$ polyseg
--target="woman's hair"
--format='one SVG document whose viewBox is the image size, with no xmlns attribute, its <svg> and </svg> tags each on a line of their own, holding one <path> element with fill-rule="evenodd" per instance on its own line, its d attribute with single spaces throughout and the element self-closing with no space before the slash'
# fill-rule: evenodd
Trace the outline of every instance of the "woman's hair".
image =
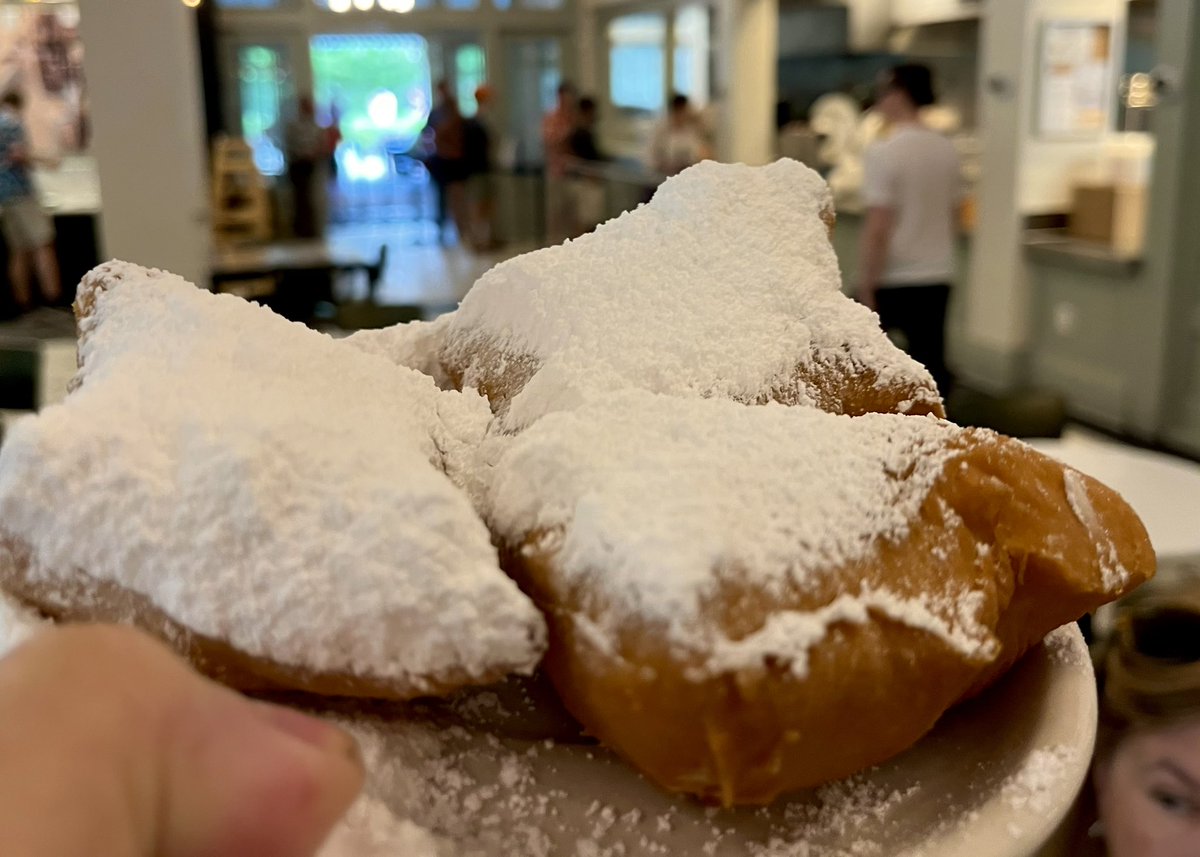
<svg viewBox="0 0 1200 857">
<path fill-rule="evenodd" d="M 1125 735 L 1136 730 L 1166 726 L 1200 717 L 1200 586 L 1165 588 L 1157 586 L 1133 594 L 1118 607 L 1119 613 L 1112 633 L 1093 649 L 1100 696 L 1100 720 L 1092 770 L 1106 766 Z M 1102 840 L 1093 836 L 1094 822 L 1099 817 L 1094 778 L 1084 788 L 1066 835 L 1072 857 L 1102 857 L 1106 850 Z"/>
<path fill-rule="evenodd" d="M 1102 738 L 1100 750 L 1110 749 L 1119 734 L 1130 729 L 1161 727 L 1200 717 L 1200 589 L 1193 586 L 1152 593 L 1135 601 L 1122 611 L 1108 640 L 1098 651 L 1097 671 L 1100 690 Z"/>
</svg>

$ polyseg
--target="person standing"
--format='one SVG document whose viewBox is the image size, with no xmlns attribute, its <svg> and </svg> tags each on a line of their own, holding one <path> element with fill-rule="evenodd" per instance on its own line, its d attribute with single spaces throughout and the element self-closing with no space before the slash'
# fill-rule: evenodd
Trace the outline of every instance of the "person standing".
<svg viewBox="0 0 1200 857">
<path fill-rule="evenodd" d="M 577 113 L 577 123 L 568 138 L 567 148 L 572 158 L 577 160 L 597 162 L 605 160 L 598 148 L 595 136 L 595 128 L 597 116 L 597 105 L 593 98 L 586 96 L 579 99 Z"/>
<path fill-rule="evenodd" d="M 501 245 L 494 231 L 495 207 L 495 197 L 493 173 L 496 143 L 496 131 L 490 113 L 494 95 L 493 90 L 488 85 L 479 85 L 474 92 L 477 107 L 474 115 L 465 120 L 464 137 L 471 246 L 478 251 L 494 249 Z"/>
<path fill-rule="evenodd" d="M 56 303 L 62 293 L 54 242 L 54 225 L 37 198 L 30 170 L 32 159 L 21 114 L 24 99 L 15 91 L 10 91 L 0 98 L 0 221 L 9 252 L 9 275 L 15 301 L 19 310 L 28 310 L 32 306 L 31 273 L 35 273 L 43 299 L 49 304 Z"/>
<path fill-rule="evenodd" d="M 288 175 L 293 197 L 293 234 L 299 238 L 319 238 L 324 231 L 317 198 L 324 184 L 319 178 L 324 169 L 326 158 L 326 132 L 316 121 L 313 97 L 305 95 L 298 99 L 296 116 L 285 128 L 285 147 Z"/>
<path fill-rule="evenodd" d="M 859 300 L 878 312 L 883 329 L 902 333 L 907 351 L 930 371 L 944 397 L 953 381 L 945 361 L 945 322 L 951 287 L 955 272 L 955 243 L 961 184 L 961 169 L 957 153 L 949 138 L 921 124 L 919 110 L 935 102 L 932 75 L 927 66 L 905 63 L 886 72 L 880 83 L 875 109 L 891 124 L 891 136 L 869 147 L 865 154 L 864 200 L 867 210 L 861 242 L 859 265 Z"/>
<path fill-rule="evenodd" d="M 431 163 L 433 176 L 439 187 L 442 202 L 439 212 L 439 241 L 445 241 L 445 226 L 447 215 L 454 223 L 459 242 L 468 247 L 472 240 L 470 228 L 466 182 L 468 177 L 466 150 L 466 124 L 457 101 L 444 81 L 440 88 L 442 98 L 440 106 L 429 118 L 433 133 L 434 156 Z"/>
<path fill-rule="evenodd" d="M 674 94 L 667 114 L 655 129 L 650 146 L 650 164 L 656 170 L 669 176 L 673 175 L 713 155 L 699 117 L 692 108 L 687 97 L 681 94 Z"/>
<path fill-rule="evenodd" d="M 578 102 L 576 126 L 568 139 L 567 145 L 572 161 L 569 183 L 576 236 L 588 232 L 605 220 L 607 197 L 604 178 L 594 170 L 605 159 L 599 150 L 595 136 L 597 109 L 595 99 L 584 96 Z"/>
<path fill-rule="evenodd" d="M 556 244 L 576 234 L 571 197 L 567 177 L 571 161 L 569 140 L 577 125 L 576 115 L 577 107 L 574 87 L 569 82 L 563 82 L 558 86 L 556 108 L 543 118 L 542 134 L 545 156 L 545 185 L 546 237 L 548 243 Z"/>
<path fill-rule="evenodd" d="M 439 243 L 445 240 L 445 227 L 450 217 L 450 206 L 446 200 L 446 175 L 449 170 L 438 151 L 437 140 L 437 128 L 450 119 L 450 103 L 452 96 L 450 92 L 450 84 L 443 79 L 433 85 L 433 106 L 425 122 L 425 128 L 421 132 L 421 148 L 425 153 L 425 167 L 430 173 L 430 179 L 433 183 L 433 222 L 437 225 Z"/>
</svg>

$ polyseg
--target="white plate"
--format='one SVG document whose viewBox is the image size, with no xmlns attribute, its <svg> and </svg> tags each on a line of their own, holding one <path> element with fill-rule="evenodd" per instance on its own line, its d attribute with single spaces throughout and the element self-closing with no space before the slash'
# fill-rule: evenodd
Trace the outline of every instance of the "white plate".
<svg viewBox="0 0 1200 857">
<path fill-rule="evenodd" d="M 596 746 L 502 737 L 477 727 L 446 724 L 445 714 L 405 719 L 361 715 L 337 720 L 360 738 L 369 774 L 365 793 L 322 850 L 321 857 L 637 857 L 644 855 L 812 857 L 1026 857 L 1036 851 L 1066 814 L 1087 774 L 1098 715 L 1094 678 L 1084 639 L 1073 624 L 1054 632 L 987 693 L 949 713 L 931 734 L 902 756 L 868 773 L 758 810 L 720 811 L 660 792 L 613 755 Z M 0 598 L 0 652 L 34 629 L 28 613 Z M 510 704 L 484 692 L 474 698 L 475 712 L 459 707 L 458 722 L 503 721 L 496 713 Z M 552 715 L 535 723 L 522 713 L 502 724 L 509 736 L 528 728 L 540 734 L 559 723 Z"/>
<path fill-rule="evenodd" d="M 322 857 L 417 857 L 451 855 L 558 857 L 639 857 L 643 855 L 770 855 L 774 857 L 868 857 L 874 855 L 1004 857 L 1032 854 L 1065 816 L 1086 775 L 1095 734 L 1097 711 L 1094 679 L 1085 644 L 1074 625 L 1055 632 L 984 696 L 949 713 L 932 733 L 904 755 L 859 777 L 758 810 L 720 811 L 662 793 L 605 750 L 592 746 L 501 738 L 475 728 L 363 717 L 343 722 L 361 738 L 370 773 L 366 795 L 322 853 Z"/>
</svg>

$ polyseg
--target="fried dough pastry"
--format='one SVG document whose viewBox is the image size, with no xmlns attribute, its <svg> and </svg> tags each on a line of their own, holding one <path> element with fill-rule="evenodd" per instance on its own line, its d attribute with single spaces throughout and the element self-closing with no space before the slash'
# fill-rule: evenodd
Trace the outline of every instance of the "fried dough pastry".
<svg viewBox="0 0 1200 857">
<path fill-rule="evenodd" d="M 602 392 L 633 388 L 679 396 L 727 398 L 750 404 L 770 402 L 814 406 L 840 415 L 885 412 L 944 415 L 939 394 L 929 373 L 887 339 L 873 312 L 842 294 L 838 262 L 828 236 L 831 206 L 828 188 L 816 173 L 797 162 L 782 160 L 762 168 L 704 162 L 663 183 L 650 203 L 566 244 L 527 254 L 497 265 L 477 282 L 446 326 L 440 361 L 445 374 L 459 389 L 476 388 L 486 395 L 509 429 L 520 429 L 550 411 L 572 406 Z"/>
<path fill-rule="evenodd" d="M 724 400 L 686 400 L 628 391 L 545 417 L 519 435 L 489 438 L 483 452 L 490 466 L 485 515 L 501 539 L 504 564 L 547 615 L 551 641 L 544 666 L 569 710 L 585 728 L 664 788 L 730 804 L 765 804 L 781 793 L 852 774 L 901 752 L 925 734 L 949 707 L 984 688 L 1049 631 L 1130 590 L 1153 574 L 1155 558 L 1141 521 L 1115 492 L 1015 441 L 927 417 L 890 415 L 834 416 L 812 408 L 746 407 Z"/>
<path fill-rule="evenodd" d="M 205 672 L 241 689 L 279 689 L 397 699 L 444 692 L 534 669 L 544 648 L 545 626 L 535 607 L 501 571 L 488 531 L 452 478 L 460 478 L 467 451 L 478 444 L 492 418 L 486 403 L 477 395 L 439 391 L 430 379 L 354 349 L 232 296 L 212 296 L 172 275 L 110 262 L 85 277 L 77 299 L 80 369 L 68 400 L 16 425 L 0 450 L 0 588 L 56 619 L 130 622 L 166 640 Z"/>
<path fill-rule="evenodd" d="M 395 364 L 415 370 L 431 377 L 441 389 L 454 389 L 454 384 L 443 372 L 439 359 L 448 325 L 453 314 L 445 314 L 432 321 L 413 321 L 378 329 L 363 329 L 345 337 L 339 342 L 365 352 L 381 356 Z"/>
</svg>

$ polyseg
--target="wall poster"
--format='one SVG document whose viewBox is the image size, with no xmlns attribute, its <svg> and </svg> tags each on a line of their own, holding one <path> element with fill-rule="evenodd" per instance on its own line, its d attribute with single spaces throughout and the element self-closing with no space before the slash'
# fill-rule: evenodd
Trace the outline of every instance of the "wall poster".
<svg viewBox="0 0 1200 857">
<path fill-rule="evenodd" d="M 1113 28 L 1109 22 L 1052 21 L 1044 23 L 1041 36 L 1037 86 L 1035 134 L 1041 137 L 1083 139 L 1100 136 L 1108 130 L 1115 94 L 1115 78 L 1113 64 Z"/>
</svg>

